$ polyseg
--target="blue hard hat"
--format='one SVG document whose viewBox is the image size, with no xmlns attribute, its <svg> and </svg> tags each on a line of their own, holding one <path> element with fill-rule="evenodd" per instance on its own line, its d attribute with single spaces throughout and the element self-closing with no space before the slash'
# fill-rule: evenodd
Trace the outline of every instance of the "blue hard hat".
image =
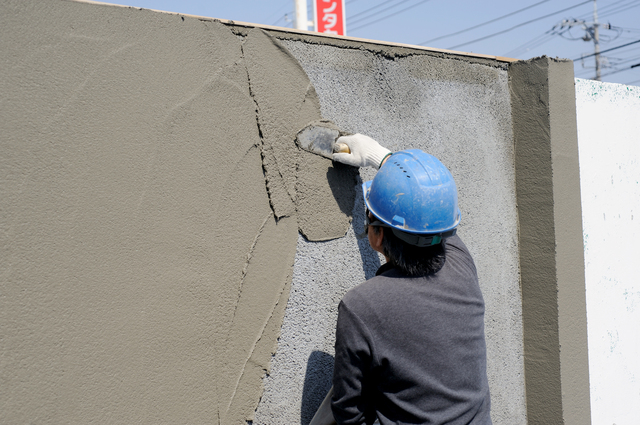
<svg viewBox="0 0 640 425">
<path fill-rule="evenodd" d="M 459 209 L 456 184 L 450 171 L 435 157 L 416 149 L 411 149 L 397 152 L 390 156 L 378 172 L 374 179 L 363 184 L 363 192 L 366 205 L 372 214 L 386 226 L 414 235 L 431 234 L 456 233 L 451 231 L 457 227 L 460 221 L 461 214 Z"/>
</svg>

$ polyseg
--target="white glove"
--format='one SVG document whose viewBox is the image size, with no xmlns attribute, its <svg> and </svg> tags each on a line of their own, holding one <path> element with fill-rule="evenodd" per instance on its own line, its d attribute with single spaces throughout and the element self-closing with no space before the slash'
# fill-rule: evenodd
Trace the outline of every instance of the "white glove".
<svg viewBox="0 0 640 425">
<path fill-rule="evenodd" d="M 383 147 L 373 139 L 367 136 L 360 134 L 353 134 L 355 135 L 343 136 L 337 139 L 336 143 L 343 143 L 349 146 L 351 153 L 333 153 L 333 160 L 349 165 L 357 167 L 364 167 L 369 166 L 379 170 L 381 163 L 391 152 L 391 151 Z"/>
</svg>

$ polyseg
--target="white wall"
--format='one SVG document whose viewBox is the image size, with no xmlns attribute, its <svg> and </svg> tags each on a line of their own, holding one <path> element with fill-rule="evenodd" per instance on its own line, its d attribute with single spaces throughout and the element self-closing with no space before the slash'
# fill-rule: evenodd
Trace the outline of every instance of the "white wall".
<svg viewBox="0 0 640 425">
<path fill-rule="evenodd" d="M 639 423 L 638 405 L 640 398 L 640 291 L 640 87 L 629 86 L 576 79 L 576 95 L 584 238 L 592 420 L 593 425 L 622 425 Z"/>
</svg>

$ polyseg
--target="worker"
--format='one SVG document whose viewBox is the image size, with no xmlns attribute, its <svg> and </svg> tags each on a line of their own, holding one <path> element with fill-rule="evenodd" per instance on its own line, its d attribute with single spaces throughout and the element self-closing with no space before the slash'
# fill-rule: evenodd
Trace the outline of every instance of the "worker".
<svg viewBox="0 0 640 425">
<path fill-rule="evenodd" d="M 351 153 L 334 153 L 334 160 L 353 166 L 380 168 L 375 178 L 362 185 L 366 208 L 365 225 L 370 245 L 387 259 L 374 277 L 348 291 L 339 304 L 336 333 L 333 387 L 311 423 L 315 425 L 337 424 L 490 424 L 490 397 L 486 369 L 486 351 L 484 329 L 484 304 L 473 259 L 456 232 L 461 216 L 454 179 L 448 169 L 435 157 L 415 149 L 392 153 L 367 135 L 342 136 L 337 142 L 348 144 Z"/>
</svg>

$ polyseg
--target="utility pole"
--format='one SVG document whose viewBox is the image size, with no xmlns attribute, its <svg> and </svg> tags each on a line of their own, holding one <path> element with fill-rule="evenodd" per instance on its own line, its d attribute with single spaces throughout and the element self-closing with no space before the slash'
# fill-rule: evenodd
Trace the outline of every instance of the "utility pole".
<svg viewBox="0 0 640 425">
<path fill-rule="evenodd" d="M 552 30 L 556 34 L 560 35 L 568 39 L 573 40 L 594 41 L 594 54 L 589 56 L 595 56 L 595 69 L 596 71 L 595 80 L 600 81 L 601 79 L 602 58 L 600 54 L 600 29 L 601 25 L 598 21 L 597 4 L 596 0 L 593 0 L 593 22 L 589 23 L 584 20 L 578 19 L 563 20 L 560 24 L 553 27 Z M 565 36 L 565 34 L 570 34 L 571 27 L 580 26 L 585 32 L 584 37 L 576 38 Z M 611 24 L 605 24 L 601 26 L 605 29 L 612 29 Z"/>
<path fill-rule="evenodd" d="M 594 36 L 593 34 L 594 45 L 595 61 L 596 71 L 596 75 L 595 80 L 600 82 L 601 78 L 601 66 L 600 55 L 599 32 L 599 27 L 597 11 L 597 5 L 596 0 L 594 0 L 594 17 L 593 28 Z"/>
<path fill-rule="evenodd" d="M 303 30 L 307 30 L 308 28 L 307 0 L 294 0 L 296 16 L 295 23 L 296 29 Z"/>
</svg>

